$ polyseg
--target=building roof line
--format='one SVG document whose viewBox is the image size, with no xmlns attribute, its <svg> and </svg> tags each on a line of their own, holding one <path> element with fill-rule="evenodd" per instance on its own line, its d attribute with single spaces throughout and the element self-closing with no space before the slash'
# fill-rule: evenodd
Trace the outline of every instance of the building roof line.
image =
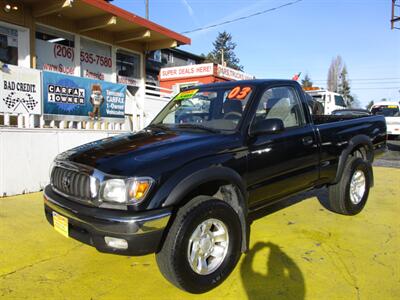
<svg viewBox="0 0 400 300">
<path fill-rule="evenodd" d="M 191 39 L 187 37 L 166 28 L 147 19 L 143 18 L 125 10 L 107 2 L 102 0 L 80 0 L 87 4 L 98 8 L 109 13 L 133 23 L 140 25 L 149 29 L 155 31 L 175 40 L 180 44 L 191 44 Z"/>
</svg>

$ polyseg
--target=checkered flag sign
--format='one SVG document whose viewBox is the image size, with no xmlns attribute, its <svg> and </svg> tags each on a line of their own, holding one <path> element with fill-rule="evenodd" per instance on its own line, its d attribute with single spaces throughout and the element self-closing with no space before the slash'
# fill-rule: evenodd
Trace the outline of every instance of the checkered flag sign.
<svg viewBox="0 0 400 300">
<path fill-rule="evenodd" d="M 15 111 L 19 105 L 23 106 L 27 112 L 33 111 L 38 103 L 38 101 L 34 99 L 30 93 L 26 93 L 27 98 L 13 97 L 15 96 L 15 92 L 10 92 L 6 98 L 3 98 L 3 100 L 8 109 L 12 109 Z"/>
</svg>

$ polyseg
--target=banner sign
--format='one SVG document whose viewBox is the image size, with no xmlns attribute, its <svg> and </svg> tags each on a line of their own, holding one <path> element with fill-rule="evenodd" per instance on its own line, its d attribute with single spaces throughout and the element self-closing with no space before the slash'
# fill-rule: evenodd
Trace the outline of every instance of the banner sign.
<svg viewBox="0 0 400 300">
<path fill-rule="evenodd" d="M 232 80 L 250 80 L 255 78 L 255 76 L 236 70 L 231 68 L 222 66 L 223 65 L 218 65 L 217 70 L 217 76 Z"/>
<path fill-rule="evenodd" d="M 125 112 L 125 107 L 126 85 L 66 75 L 50 72 L 43 72 L 43 104 L 44 114 L 63 116 L 71 116 L 97 118 L 124 118 Z"/>
<path fill-rule="evenodd" d="M 74 48 L 59 44 L 55 43 L 51 43 L 40 39 L 36 39 L 35 42 L 36 46 L 37 60 L 37 68 L 39 69 L 73 75 L 75 70 L 74 61 Z"/>
<path fill-rule="evenodd" d="M 9 65 L 0 72 L 0 78 L 1 82 L 0 91 L 1 98 L 0 103 L 0 112 L 20 114 L 26 113 L 33 114 L 41 114 L 41 88 L 40 71 L 36 70 Z"/>
<path fill-rule="evenodd" d="M 190 65 L 186 66 L 176 67 L 161 68 L 160 71 L 160 80 L 166 80 L 180 78 L 197 77 L 213 75 L 214 67 L 213 63 L 207 63 L 205 64 Z"/>
</svg>

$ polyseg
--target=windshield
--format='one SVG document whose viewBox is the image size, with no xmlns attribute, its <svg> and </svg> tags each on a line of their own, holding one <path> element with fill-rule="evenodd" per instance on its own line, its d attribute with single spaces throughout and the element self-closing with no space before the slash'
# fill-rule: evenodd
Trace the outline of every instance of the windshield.
<svg viewBox="0 0 400 300">
<path fill-rule="evenodd" d="M 399 111 L 399 106 L 393 105 L 382 105 L 380 106 L 376 106 L 371 109 L 372 114 L 377 115 L 382 115 L 386 117 L 400 116 Z"/>
<path fill-rule="evenodd" d="M 189 128 L 212 131 L 233 131 L 237 129 L 238 125 L 242 118 L 249 99 L 253 91 L 253 87 L 246 85 L 242 85 L 238 84 L 237 86 L 229 87 L 198 88 L 186 90 L 178 94 L 171 101 L 160 113 L 153 121 L 150 126 L 160 125 L 177 128 Z"/>
</svg>

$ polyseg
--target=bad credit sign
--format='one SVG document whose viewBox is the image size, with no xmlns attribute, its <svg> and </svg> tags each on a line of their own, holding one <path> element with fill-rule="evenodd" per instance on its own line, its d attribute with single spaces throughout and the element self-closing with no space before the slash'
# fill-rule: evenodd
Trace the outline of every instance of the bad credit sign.
<svg viewBox="0 0 400 300">
<path fill-rule="evenodd" d="M 204 76 L 213 75 L 213 63 L 205 63 L 207 64 L 202 64 L 192 65 L 177 67 L 162 68 L 160 71 L 160 80 L 173 79 L 179 78 L 196 77 Z"/>
</svg>

